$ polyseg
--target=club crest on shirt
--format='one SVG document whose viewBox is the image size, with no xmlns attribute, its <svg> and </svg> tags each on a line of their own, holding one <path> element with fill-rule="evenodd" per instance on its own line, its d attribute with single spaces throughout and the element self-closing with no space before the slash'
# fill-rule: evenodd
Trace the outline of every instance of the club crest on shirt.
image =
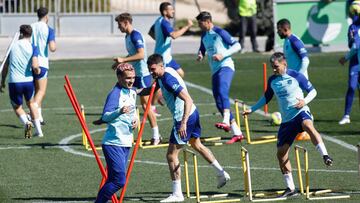
<svg viewBox="0 0 360 203">
<path fill-rule="evenodd" d="M 293 84 L 292 83 L 292 80 L 288 80 L 287 83 L 289 85 Z"/>
</svg>

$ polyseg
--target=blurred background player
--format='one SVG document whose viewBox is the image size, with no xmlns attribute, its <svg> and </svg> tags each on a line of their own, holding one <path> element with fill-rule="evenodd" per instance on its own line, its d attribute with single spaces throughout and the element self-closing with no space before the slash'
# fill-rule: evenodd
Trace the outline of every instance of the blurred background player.
<svg viewBox="0 0 360 203">
<path fill-rule="evenodd" d="M 201 38 L 201 43 L 198 54 L 198 61 L 202 60 L 206 52 L 207 52 L 209 64 L 212 72 L 212 89 L 217 108 L 223 117 L 223 121 L 215 124 L 216 128 L 222 129 L 228 132 L 232 129 L 234 136 L 226 143 L 231 144 L 235 142 L 240 141 L 244 138 L 241 131 L 234 118 L 230 110 L 229 92 L 235 69 L 234 63 L 231 57 L 231 55 L 239 51 L 241 48 L 240 44 L 224 30 L 218 27 L 213 25 L 211 14 L 203 10 L 196 18 L 200 27 L 203 32 Z"/>
<path fill-rule="evenodd" d="M 305 131 L 310 135 L 312 142 L 320 153 L 322 155 L 325 165 L 330 166 L 332 165 L 333 161 L 328 155 L 327 151 L 321 136 L 315 128 L 313 124 L 312 117 L 310 110 L 307 104 L 311 102 L 315 97 L 317 93 L 311 83 L 306 79 L 304 75 L 296 71 L 288 69 L 284 53 L 276 52 L 271 56 L 270 61 L 274 74 L 268 79 L 268 87 L 263 97 L 254 105 L 250 109 L 242 113 L 245 115 L 254 112 L 269 102 L 275 93 L 282 117 L 282 122 L 278 131 L 277 152 L 277 156 L 280 168 L 287 186 L 286 190 L 280 197 L 285 197 L 297 195 L 291 171 L 291 166 L 289 158 L 289 153 L 290 147 L 294 141 L 298 133 Z M 307 95 L 304 99 L 303 90 L 309 93 Z"/>
<path fill-rule="evenodd" d="M 118 27 L 122 33 L 126 33 L 125 40 L 126 48 L 128 52 L 128 57 L 118 57 L 113 59 L 118 63 L 125 63 L 129 62 L 134 67 L 136 75 L 134 85 L 134 87 L 139 88 L 145 88 L 151 86 L 152 78 L 147 67 L 146 62 L 147 55 L 146 52 L 146 44 L 143 36 L 140 32 L 133 28 L 132 23 L 132 16 L 128 13 L 122 13 L 114 19 L 118 23 Z M 152 145 L 156 145 L 161 142 L 161 138 L 155 115 L 153 111 L 149 111 L 148 116 L 149 122 L 153 132 L 151 143 Z M 148 99 L 149 96 L 140 96 L 140 100 L 143 110 L 145 110 Z"/>
<path fill-rule="evenodd" d="M 44 7 L 41 7 L 37 10 L 38 22 L 31 24 L 32 29 L 33 31 L 31 39 L 32 43 L 39 48 L 39 57 L 38 55 L 40 70 L 41 68 L 41 73 L 38 75 L 34 75 L 35 87 L 35 95 L 34 99 L 35 104 L 38 108 L 38 112 L 40 121 L 43 126 L 45 123 L 42 114 L 42 102 L 46 93 L 48 77 L 49 63 L 49 58 L 48 60 L 49 55 L 48 50 L 52 52 L 56 52 L 55 34 L 55 30 L 48 26 L 49 17 L 48 14 L 48 9 Z"/>
<path fill-rule="evenodd" d="M 95 203 L 106 203 L 111 197 L 115 193 L 124 186 L 126 179 L 127 163 L 129 152 L 133 142 L 133 129 L 137 127 L 136 100 L 137 95 L 133 86 L 135 79 L 135 70 L 130 64 L 125 63 L 117 65 L 116 73 L 118 81 L 108 95 L 105 103 L 101 120 L 107 123 L 107 129 L 102 141 L 102 148 L 106 162 L 107 167 L 108 177 L 105 183 L 99 191 Z"/>
<path fill-rule="evenodd" d="M 193 101 L 187 90 L 185 83 L 179 74 L 174 70 L 170 68 L 165 68 L 163 61 L 162 56 L 158 54 L 153 54 L 148 58 L 147 63 L 152 76 L 157 80 L 158 84 L 162 91 L 167 105 L 173 117 L 174 124 L 171 132 L 167 154 L 167 158 L 172 182 L 172 194 L 167 198 L 159 202 L 182 202 L 184 199 L 181 188 L 181 169 L 178 156 L 183 146 L 189 142 L 194 149 L 203 156 L 206 161 L 213 167 L 217 174 L 218 180 L 217 188 L 222 188 L 231 177 L 223 169 L 209 149 L 200 142 L 201 132 L 199 113 L 196 107 L 193 103 Z"/>
<path fill-rule="evenodd" d="M 350 116 L 353 100 L 355 94 L 355 90 L 358 88 L 359 78 L 359 64 L 357 55 L 353 55 L 349 60 L 350 60 L 349 65 L 348 84 L 348 88 L 346 93 L 345 102 L 345 107 L 344 114 L 342 118 L 339 122 L 340 125 L 342 125 L 350 123 Z M 348 47 L 350 48 L 354 45 L 355 41 L 355 39 L 359 42 L 358 33 L 360 26 L 360 20 L 359 16 L 360 10 L 360 1 L 354 1 L 350 4 L 349 11 L 349 16 L 350 16 L 352 20 L 352 24 L 349 26 L 348 31 Z"/>
<path fill-rule="evenodd" d="M 31 138 L 32 134 L 31 130 L 32 126 L 32 122 L 28 118 L 22 107 L 24 96 L 27 105 L 30 110 L 31 118 L 36 128 L 36 132 L 35 136 L 43 137 L 39 118 L 38 117 L 37 108 L 34 102 L 34 96 L 35 90 L 33 80 L 33 73 L 35 75 L 40 74 L 40 70 L 38 61 L 39 49 L 33 44 L 31 42 L 32 29 L 30 25 L 20 25 L 20 35 L 19 40 L 15 42 L 6 61 L 2 74 L 0 91 L 3 91 L 7 74 L 9 72 L 8 86 L 10 99 L 13 109 L 25 128 L 25 138 Z"/>
<path fill-rule="evenodd" d="M 309 79 L 308 72 L 307 70 L 310 62 L 308 57 L 307 55 L 307 51 L 304 46 L 304 44 L 296 35 L 292 34 L 290 21 L 287 19 L 282 19 L 277 22 L 277 32 L 280 38 L 284 39 L 283 52 L 285 55 L 288 66 L 288 68 L 296 71 L 301 73 L 308 79 Z"/>
</svg>

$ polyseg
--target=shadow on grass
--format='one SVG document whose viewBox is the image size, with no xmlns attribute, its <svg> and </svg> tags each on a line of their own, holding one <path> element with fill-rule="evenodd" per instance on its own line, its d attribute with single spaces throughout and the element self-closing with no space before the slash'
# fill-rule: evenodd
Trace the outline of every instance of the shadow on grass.
<svg viewBox="0 0 360 203">
<path fill-rule="evenodd" d="M 0 127 L 14 128 L 17 129 L 23 128 L 24 127 L 16 125 L 10 124 L 0 124 Z"/>
<path fill-rule="evenodd" d="M 12 198 L 13 201 L 82 201 L 93 202 L 95 201 L 95 197 L 84 197 L 80 198 L 74 197 L 69 197 L 65 198 L 61 197 L 27 197 L 25 198 Z"/>
</svg>

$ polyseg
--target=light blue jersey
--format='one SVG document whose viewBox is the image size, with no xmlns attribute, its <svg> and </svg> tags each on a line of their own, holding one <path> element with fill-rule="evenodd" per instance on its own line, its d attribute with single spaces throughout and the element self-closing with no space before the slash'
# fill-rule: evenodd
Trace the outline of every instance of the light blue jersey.
<svg viewBox="0 0 360 203">
<path fill-rule="evenodd" d="M 146 62 L 147 57 L 145 41 L 141 33 L 138 31 L 134 29 L 130 34 L 131 35 L 126 35 L 125 40 L 126 46 L 129 56 L 133 56 L 133 55 L 137 54 L 137 50 L 140 48 L 144 48 L 144 59 L 136 61 L 129 62 L 135 69 L 136 76 L 138 77 L 142 77 L 150 75 Z"/>
<path fill-rule="evenodd" d="M 33 45 L 32 45 L 30 41 L 26 39 L 22 39 L 15 42 L 10 52 L 9 59 L 9 78 L 8 82 L 10 83 L 33 82 L 32 67 L 32 57 L 38 57 L 39 53 L 39 51 L 37 47 Z"/>
<path fill-rule="evenodd" d="M 116 84 L 107 97 L 102 116 L 102 120 L 107 123 L 107 129 L 103 138 L 102 144 L 107 145 L 114 145 L 124 147 L 131 147 L 133 142 L 132 125 L 132 121 L 136 119 L 136 97 L 137 95 L 135 89 L 129 89 L 121 87 L 119 84 Z M 131 112 L 127 114 L 121 114 L 120 111 L 124 106 L 130 106 Z"/>
<path fill-rule="evenodd" d="M 272 98 L 275 93 L 282 117 L 282 124 L 291 120 L 302 111 L 306 111 L 310 112 L 310 108 L 306 105 L 300 109 L 293 107 L 298 103 L 298 99 L 304 99 L 303 89 L 304 91 L 309 92 L 314 89 L 311 83 L 306 79 L 304 75 L 296 71 L 292 70 L 287 70 L 284 75 L 274 75 L 269 78 L 268 83 L 269 85 L 264 95 L 250 110 L 255 111 L 265 104 L 269 102 Z"/>
<path fill-rule="evenodd" d="M 49 68 L 49 64 L 48 57 L 49 56 L 48 49 L 48 45 L 50 41 L 55 41 L 55 33 L 53 29 L 48 26 L 45 22 L 40 21 L 35 23 L 31 24 L 32 30 L 32 37 L 31 39 L 33 44 L 34 44 L 38 47 L 39 47 L 39 66 L 47 69 Z"/>
<path fill-rule="evenodd" d="M 308 74 L 307 69 L 309 64 L 308 60 L 307 51 L 305 48 L 303 42 L 295 35 L 293 34 L 286 38 L 285 37 L 283 51 L 286 58 L 288 68 L 294 70 L 303 74 L 308 78 Z M 302 61 L 305 60 L 305 62 Z"/>
<path fill-rule="evenodd" d="M 184 102 L 180 97 L 179 99 L 178 95 L 184 88 L 187 92 L 187 89 L 185 83 L 181 77 L 174 69 L 170 68 L 165 68 L 165 72 L 163 76 L 157 80 L 161 90 L 164 98 L 166 102 L 167 106 L 171 113 L 175 121 L 181 121 L 183 117 L 184 111 Z M 191 108 L 190 116 L 196 109 L 196 106 L 193 104 Z"/>
<path fill-rule="evenodd" d="M 155 31 L 155 42 L 156 40 L 154 53 L 161 55 L 163 58 L 163 62 L 164 64 L 168 64 L 172 60 L 171 49 L 171 38 L 170 33 L 174 31 L 169 21 L 167 20 L 162 16 L 156 20 L 154 25 Z"/>
<path fill-rule="evenodd" d="M 346 60 L 351 60 L 353 56 L 357 55 L 357 58 L 359 62 L 360 60 L 360 50 L 359 52 L 360 46 L 360 25 L 354 25 L 353 31 L 354 29 L 352 42 L 350 50 L 345 56 Z M 350 47 L 350 42 L 349 45 Z"/>
<path fill-rule="evenodd" d="M 233 59 L 232 61 L 231 57 L 232 51 L 229 51 L 230 47 L 231 47 L 237 43 L 238 43 L 228 32 L 218 27 L 214 26 L 211 30 L 203 33 L 201 37 L 201 44 L 199 50 L 202 54 L 204 56 L 206 51 L 207 52 L 209 64 L 210 65 L 212 74 L 216 73 L 218 70 L 225 66 L 230 68 L 235 71 Z M 215 61 L 212 57 L 216 54 L 222 54 L 224 58 L 220 61 Z"/>
</svg>

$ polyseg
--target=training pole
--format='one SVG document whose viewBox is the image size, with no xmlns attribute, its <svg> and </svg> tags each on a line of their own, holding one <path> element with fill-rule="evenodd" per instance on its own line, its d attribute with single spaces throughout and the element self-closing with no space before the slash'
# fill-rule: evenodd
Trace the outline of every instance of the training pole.
<svg viewBox="0 0 360 203">
<path fill-rule="evenodd" d="M 358 167 L 359 179 L 360 177 L 360 142 L 357 146 L 358 152 Z"/>
<path fill-rule="evenodd" d="M 149 109 L 150 111 L 151 103 L 156 86 L 156 82 L 155 81 L 152 85 L 149 98 L 147 103 L 143 118 L 142 119 L 140 130 L 139 130 L 138 134 L 131 158 L 127 172 L 126 177 L 126 181 L 120 195 L 119 202 L 122 203 L 125 195 L 127 185 L 129 181 L 131 174 L 134 162 L 137 152 L 139 145 L 141 141 L 142 136 L 146 121 L 148 113 Z"/>
<path fill-rule="evenodd" d="M 70 81 L 67 74 L 66 76 L 65 74 L 64 78 L 69 89 L 70 94 L 73 96 L 75 104 L 76 104 L 75 106 L 78 110 L 80 113 L 81 111 L 80 105 L 76 97 L 74 92 Z"/>
<path fill-rule="evenodd" d="M 266 92 L 267 88 L 267 67 L 266 63 L 263 63 L 263 87 L 264 93 Z M 264 106 L 264 110 L 265 114 L 268 114 L 268 106 L 266 103 Z"/>
<path fill-rule="evenodd" d="M 0 68 L 0 73 L 2 72 L 3 68 L 8 57 L 10 53 L 12 47 L 15 41 L 17 41 L 19 37 L 20 33 L 18 32 L 17 31 L 14 35 L 12 40 L 6 51 L 5 55 L 2 61 Z"/>
</svg>

